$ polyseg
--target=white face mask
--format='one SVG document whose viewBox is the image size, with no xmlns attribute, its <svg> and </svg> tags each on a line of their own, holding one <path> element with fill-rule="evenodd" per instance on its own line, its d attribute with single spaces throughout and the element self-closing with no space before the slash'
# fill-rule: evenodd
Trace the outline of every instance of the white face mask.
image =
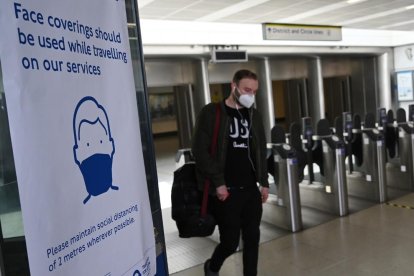
<svg viewBox="0 0 414 276">
<path fill-rule="evenodd" d="M 252 106 L 255 100 L 255 96 L 250 94 L 244 94 L 240 96 L 238 100 L 239 100 L 240 104 L 242 104 L 244 107 L 249 108 Z"/>
<path fill-rule="evenodd" d="M 236 98 L 240 104 L 247 108 L 250 108 L 253 104 L 255 100 L 255 96 L 251 94 L 241 94 L 236 86 L 235 90 L 235 94 Z"/>
</svg>

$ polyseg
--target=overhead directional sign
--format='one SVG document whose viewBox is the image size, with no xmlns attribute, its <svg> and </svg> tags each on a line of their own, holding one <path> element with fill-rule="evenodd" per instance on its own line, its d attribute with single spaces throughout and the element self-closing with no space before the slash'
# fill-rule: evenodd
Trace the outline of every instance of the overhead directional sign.
<svg viewBox="0 0 414 276">
<path fill-rule="evenodd" d="M 342 28 L 338 26 L 311 25 L 282 24 L 273 23 L 262 23 L 263 33 L 263 40 L 292 40 L 315 41 L 338 41 L 342 40 Z"/>
</svg>

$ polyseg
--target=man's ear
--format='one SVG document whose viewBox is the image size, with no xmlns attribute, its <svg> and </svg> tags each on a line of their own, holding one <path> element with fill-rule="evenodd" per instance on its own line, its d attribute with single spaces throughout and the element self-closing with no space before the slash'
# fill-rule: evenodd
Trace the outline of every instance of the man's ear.
<svg viewBox="0 0 414 276">
<path fill-rule="evenodd" d="M 237 87 L 235 83 L 233 81 L 231 84 L 231 91 L 232 93 L 235 92 L 236 87 Z"/>
</svg>

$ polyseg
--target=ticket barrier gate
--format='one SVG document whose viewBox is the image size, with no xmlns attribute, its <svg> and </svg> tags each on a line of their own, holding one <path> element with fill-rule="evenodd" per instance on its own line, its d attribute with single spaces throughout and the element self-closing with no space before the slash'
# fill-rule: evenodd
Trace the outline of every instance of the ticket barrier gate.
<svg viewBox="0 0 414 276">
<path fill-rule="evenodd" d="M 332 135 L 328 120 L 322 118 L 317 125 L 317 135 L 313 135 L 312 123 L 311 118 L 307 117 L 302 118 L 302 133 L 296 123 L 292 124 L 290 131 L 290 141 L 292 146 L 297 150 L 299 155 L 308 156 L 303 158 L 298 158 L 300 171 L 308 164 L 309 175 L 308 179 L 300 178 L 304 180 L 300 184 L 300 195 L 302 205 L 310 207 L 339 216 L 344 216 L 349 213 L 348 202 L 347 183 L 345 175 L 345 152 L 344 143 L 336 135 Z M 319 181 L 315 181 L 316 176 L 313 176 L 313 163 L 320 164 L 320 172 L 322 176 Z"/>
<path fill-rule="evenodd" d="M 335 134 L 341 139 L 345 142 L 346 159 L 346 163 L 348 170 L 348 174 L 358 174 L 354 169 L 354 165 L 360 167 L 362 166 L 363 162 L 362 147 L 363 141 L 362 137 L 361 122 L 360 116 L 356 113 L 352 118 L 352 114 L 348 112 L 344 112 L 341 117 L 337 117 L 335 120 Z"/>
<path fill-rule="evenodd" d="M 394 167 L 398 167 L 399 171 L 400 158 L 399 160 L 398 147 L 399 142 L 398 139 L 399 135 L 398 133 L 399 131 L 397 122 L 394 118 L 394 113 L 392 110 L 388 110 L 386 117 L 386 122 L 378 122 L 379 126 L 379 130 L 380 128 L 384 134 L 385 139 L 386 151 L 386 157 L 387 167 L 391 166 Z M 379 108 L 379 113 L 383 114 L 385 112 L 385 108 Z"/>
<path fill-rule="evenodd" d="M 343 139 L 347 145 L 348 167 L 347 182 L 348 194 L 353 196 L 370 200 L 375 202 L 382 203 L 387 200 L 386 177 L 386 171 L 385 167 L 386 161 L 384 135 L 375 126 L 375 119 L 374 115 L 370 113 L 366 114 L 364 125 L 364 129 L 361 130 L 358 124 L 359 118 L 355 116 L 357 128 L 353 128 L 352 116 L 349 112 L 345 112 L 342 117 L 343 125 Z M 360 146 L 354 145 L 352 148 L 352 136 L 362 135 L 362 139 L 354 140 L 363 144 Z M 362 157 L 360 162 L 358 162 L 354 168 L 352 157 L 353 155 Z M 355 150 L 357 149 L 362 151 L 362 155 Z"/>
<path fill-rule="evenodd" d="M 298 163 L 296 153 L 293 147 L 285 143 L 285 133 L 282 127 L 276 125 L 272 130 L 272 143 L 268 144 L 271 154 L 270 159 L 275 162 L 269 162 L 269 172 L 274 176 L 276 188 L 275 194 L 270 190 L 269 198 L 267 203 L 263 205 L 263 212 L 262 219 L 267 222 L 277 226 L 288 230 L 292 232 L 297 232 L 303 229 L 300 199 L 298 173 Z"/>
<path fill-rule="evenodd" d="M 398 160 L 398 143 L 399 143 L 398 139 L 399 135 L 398 125 L 395 119 L 394 118 L 394 114 L 392 110 L 388 110 L 386 117 L 386 122 L 384 122 L 381 126 L 383 130 L 385 138 L 386 149 L 387 157 L 386 155 L 387 163 L 394 161 L 392 160 Z M 379 109 L 385 110 L 385 108 L 381 108 Z"/>
<path fill-rule="evenodd" d="M 414 191 L 414 137 L 414 127 L 412 122 L 407 122 L 406 117 L 406 111 L 402 108 L 397 109 L 397 115 L 396 122 L 392 121 L 393 114 L 391 110 L 388 113 L 388 124 L 386 130 L 386 137 L 394 133 L 398 134 L 397 143 L 397 148 L 396 153 L 392 159 L 390 156 L 392 152 L 390 150 L 392 145 L 387 145 L 388 158 L 386 166 L 387 168 L 387 174 L 389 174 L 389 181 L 387 181 L 387 185 L 392 188 L 408 191 Z M 409 118 L 412 120 L 414 113 L 414 106 L 410 104 L 409 108 L 410 114 Z M 398 179 L 398 181 L 394 180 Z"/>
</svg>

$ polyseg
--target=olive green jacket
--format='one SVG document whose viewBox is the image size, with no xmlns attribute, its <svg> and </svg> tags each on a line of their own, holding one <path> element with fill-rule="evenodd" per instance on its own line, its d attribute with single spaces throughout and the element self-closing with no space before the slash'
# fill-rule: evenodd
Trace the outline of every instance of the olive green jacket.
<svg viewBox="0 0 414 276">
<path fill-rule="evenodd" d="M 217 144 L 217 151 L 214 157 L 210 157 L 209 150 L 212 139 L 215 124 L 216 104 L 211 103 L 203 107 L 198 116 L 192 138 L 192 152 L 196 162 L 197 181 L 200 189 L 204 186 L 204 181 L 207 177 L 211 182 L 210 192 L 215 194 L 215 188 L 225 184 L 224 174 L 228 142 L 230 117 L 226 113 L 224 102 L 220 102 L 220 106 L 221 110 L 220 115 L 220 125 Z M 266 139 L 261 117 L 259 113 L 256 109 L 252 108 L 248 110 L 252 121 L 251 134 L 252 138 L 251 149 L 251 155 L 256 171 L 256 179 L 259 184 L 264 187 L 269 187 L 268 178 L 266 156 Z"/>
</svg>

